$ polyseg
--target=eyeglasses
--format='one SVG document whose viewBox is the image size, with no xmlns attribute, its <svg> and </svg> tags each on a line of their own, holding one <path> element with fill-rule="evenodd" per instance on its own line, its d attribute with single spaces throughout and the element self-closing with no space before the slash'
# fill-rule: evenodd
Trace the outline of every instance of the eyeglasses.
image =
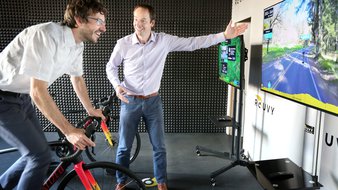
<svg viewBox="0 0 338 190">
<path fill-rule="evenodd" d="M 95 20 L 97 25 L 99 26 L 107 24 L 106 23 L 106 22 L 99 18 L 89 17 L 86 18 L 90 19 Z"/>
</svg>

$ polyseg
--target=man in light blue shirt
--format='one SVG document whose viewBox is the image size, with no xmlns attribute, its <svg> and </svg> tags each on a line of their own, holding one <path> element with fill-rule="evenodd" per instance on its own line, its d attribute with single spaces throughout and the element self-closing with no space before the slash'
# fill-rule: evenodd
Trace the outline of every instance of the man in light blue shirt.
<svg viewBox="0 0 338 190">
<path fill-rule="evenodd" d="M 141 117 L 143 117 L 150 139 L 153 149 L 154 174 L 157 181 L 159 190 L 167 190 L 166 179 L 166 152 L 164 140 L 164 127 L 162 103 L 161 99 L 158 93 L 166 58 L 168 53 L 176 51 L 193 51 L 202 48 L 206 48 L 237 36 L 241 34 L 247 29 L 247 25 L 232 26 L 232 22 L 229 23 L 225 31 L 220 33 L 204 36 L 186 38 L 182 38 L 163 33 L 156 33 L 151 30 L 155 24 L 155 14 L 152 6 L 144 4 L 139 4 L 134 9 L 134 18 L 133 25 L 136 32 L 118 40 L 106 68 L 107 75 L 121 101 L 120 123 L 119 130 L 120 139 L 117 154 L 116 162 L 128 168 L 129 164 L 130 151 Z M 126 181 L 125 175 L 117 174 L 119 184 L 118 188 L 122 187 Z M 120 82 L 118 74 L 118 67 L 123 64 L 124 81 Z"/>
</svg>

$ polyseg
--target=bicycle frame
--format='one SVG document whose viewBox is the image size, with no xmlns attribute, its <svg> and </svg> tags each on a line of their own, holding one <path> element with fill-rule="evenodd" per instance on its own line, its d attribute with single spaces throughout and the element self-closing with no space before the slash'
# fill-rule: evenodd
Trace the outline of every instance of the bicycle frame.
<svg viewBox="0 0 338 190">
<path fill-rule="evenodd" d="M 83 167 L 84 161 L 82 161 L 74 165 L 74 169 L 79 177 L 82 183 L 86 190 L 90 190 L 94 189 L 95 190 L 99 190 L 100 188 L 92 175 L 88 170 L 84 170 Z M 58 180 L 66 171 L 66 169 L 73 163 L 71 162 L 61 162 L 53 172 L 44 183 L 42 190 L 49 190 Z"/>
<path fill-rule="evenodd" d="M 82 161 L 74 165 L 74 169 L 79 177 L 82 183 L 86 190 L 90 190 L 94 189 L 95 190 L 99 190 L 100 188 L 92 175 L 88 170 L 84 170 L 82 166 L 83 166 L 84 162 Z M 44 183 L 42 190 L 49 190 L 58 180 L 66 171 L 66 170 L 71 164 L 71 162 L 61 162 L 53 172 Z"/>
<path fill-rule="evenodd" d="M 44 181 L 43 188 L 41 189 L 45 190 L 49 190 L 62 175 L 66 172 L 66 168 L 68 168 L 71 164 L 71 162 L 61 162 L 48 178 L 45 182 Z"/>
<path fill-rule="evenodd" d="M 73 163 L 74 165 L 74 169 L 76 172 L 86 190 L 100 190 L 100 188 L 92 175 L 89 170 L 84 170 L 82 166 L 83 166 L 84 162 L 82 159 L 81 155 L 80 155 L 82 151 L 78 149 L 74 151 L 74 147 L 67 141 L 63 140 L 60 140 L 56 141 L 49 142 L 50 147 L 57 146 L 67 146 L 71 153 L 71 155 L 63 158 L 59 158 L 61 159 L 61 161 L 44 183 L 42 189 L 45 190 L 49 190 L 58 180 L 62 175 L 66 173 L 66 169 Z M 85 119 L 85 124 L 84 128 L 86 129 L 86 135 L 88 136 L 94 133 L 98 125 L 98 122 L 94 122 L 93 123 L 91 119 Z M 90 125 L 94 123 L 96 123 L 96 125 Z"/>
</svg>

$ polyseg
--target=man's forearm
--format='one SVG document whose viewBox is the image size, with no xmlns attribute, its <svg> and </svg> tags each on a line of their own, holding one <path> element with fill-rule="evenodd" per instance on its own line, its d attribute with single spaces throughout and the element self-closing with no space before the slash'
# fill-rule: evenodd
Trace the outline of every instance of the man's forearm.
<svg viewBox="0 0 338 190">
<path fill-rule="evenodd" d="M 70 131 L 73 126 L 71 125 L 61 112 L 57 106 L 55 102 L 50 95 L 47 88 L 47 84 L 46 82 L 35 79 L 31 79 L 31 86 L 30 95 L 34 103 L 43 115 L 57 127 L 58 127 L 63 134 L 67 135 Z"/>
<path fill-rule="evenodd" d="M 87 88 L 84 80 L 83 77 L 71 77 L 71 80 L 72 84 L 77 96 L 86 110 L 88 112 L 92 111 L 95 108 L 92 105 L 92 104 L 89 97 Z"/>
</svg>

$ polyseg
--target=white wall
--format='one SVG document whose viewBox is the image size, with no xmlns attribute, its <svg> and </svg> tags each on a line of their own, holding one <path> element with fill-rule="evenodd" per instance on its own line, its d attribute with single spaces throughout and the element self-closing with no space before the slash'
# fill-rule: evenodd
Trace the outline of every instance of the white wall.
<svg viewBox="0 0 338 190">
<path fill-rule="evenodd" d="M 246 83 L 244 95 L 243 124 L 244 129 L 243 134 L 244 139 L 243 146 L 246 153 L 253 161 L 280 158 L 289 158 L 299 166 L 304 168 L 308 173 L 319 176 L 320 182 L 324 185 L 325 189 L 338 189 L 338 122 L 338 117 L 323 113 L 305 106 L 265 92 L 261 91 L 259 87 L 261 58 L 260 52 L 262 43 L 263 15 L 263 9 L 279 2 L 281 0 L 256 1 L 258 0 L 233 0 L 233 4 L 232 21 L 239 22 L 244 20 L 250 22 L 249 30 L 244 34 L 246 47 L 249 49 L 248 60 L 246 63 L 245 79 Z M 324 141 L 323 136 L 327 133 L 334 138 L 333 146 L 328 146 Z M 313 131 L 309 132 L 309 126 Z"/>
<path fill-rule="evenodd" d="M 325 114 L 323 119 L 323 126 L 322 124 L 323 129 L 321 137 L 321 146 L 320 150 L 318 167 L 319 177 L 319 182 L 324 185 L 323 190 L 331 190 L 338 189 L 338 122 L 337 117 L 332 116 L 328 114 Z"/>
<path fill-rule="evenodd" d="M 256 74 L 254 66 L 260 66 L 260 55 L 257 49 L 261 46 L 263 22 L 263 9 L 278 2 L 279 1 L 267 1 L 259 2 L 252 0 L 242 0 L 239 4 L 233 3 L 233 10 L 232 19 L 237 22 L 250 18 L 250 29 L 244 35 L 250 38 L 245 37 L 246 40 L 249 39 L 250 41 L 245 41 L 246 46 L 249 50 L 249 59 L 246 64 L 246 82 L 244 112 L 244 147 L 251 159 L 256 160 L 272 159 L 276 158 L 287 157 L 294 161 L 297 164 L 301 163 L 302 158 L 303 140 L 303 128 L 305 120 L 305 107 L 285 99 L 260 91 L 259 84 L 252 85 L 249 80 L 250 74 Z M 261 79 L 258 75 L 257 79 Z"/>
</svg>

